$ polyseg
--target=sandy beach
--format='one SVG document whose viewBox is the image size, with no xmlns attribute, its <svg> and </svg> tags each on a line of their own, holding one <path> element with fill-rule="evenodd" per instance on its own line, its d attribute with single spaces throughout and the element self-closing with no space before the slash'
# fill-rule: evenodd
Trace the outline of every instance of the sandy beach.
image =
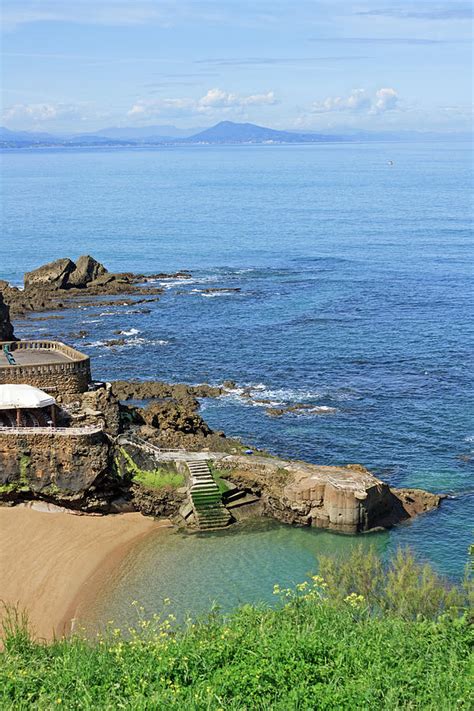
<svg viewBox="0 0 474 711">
<path fill-rule="evenodd" d="M 27 609 L 33 633 L 38 637 L 47 639 L 69 633 L 77 605 L 94 594 L 94 578 L 103 579 L 104 570 L 110 570 L 119 563 L 136 542 L 170 524 L 165 521 L 156 521 L 136 513 L 130 513 L 105 516 L 80 516 L 61 511 L 45 512 L 19 506 L 10 508 L 0 506 L 0 601 Z"/>
</svg>

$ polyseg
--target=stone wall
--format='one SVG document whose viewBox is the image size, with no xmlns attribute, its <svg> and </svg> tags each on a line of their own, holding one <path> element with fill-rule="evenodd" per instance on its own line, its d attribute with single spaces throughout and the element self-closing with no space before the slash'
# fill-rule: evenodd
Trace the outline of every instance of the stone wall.
<svg viewBox="0 0 474 711">
<path fill-rule="evenodd" d="M 28 384 L 46 391 L 55 396 L 86 392 L 91 381 L 90 361 L 89 357 L 64 344 L 46 341 L 23 341 L 8 343 L 13 354 L 18 350 L 31 349 L 40 350 L 44 353 L 45 359 L 44 363 L 40 365 L 12 365 L 0 366 L 0 384 L 11 383 L 21 383 Z M 57 363 L 48 363 L 47 353 L 54 350 L 58 350 L 74 360 Z"/>
<path fill-rule="evenodd" d="M 101 432 L 80 435 L 58 434 L 28 434 L 16 435 L 0 433 L 0 500 L 13 501 L 26 498 L 41 498 L 83 509 L 102 510 L 106 504 L 108 496 L 114 492 L 114 479 L 110 478 L 111 466 L 111 455 L 107 437 Z"/>
</svg>

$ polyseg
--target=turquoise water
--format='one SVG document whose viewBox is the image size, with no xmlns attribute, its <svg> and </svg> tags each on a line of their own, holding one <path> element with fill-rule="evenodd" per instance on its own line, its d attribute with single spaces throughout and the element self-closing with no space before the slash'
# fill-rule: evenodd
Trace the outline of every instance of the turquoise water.
<svg viewBox="0 0 474 711">
<path fill-rule="evenodd" d="M 77 615 L 88 630 L 112 620 L 115 626 L 124 627 L 138 617 L 132 601 L 137 600 L 145 608 L 143 616 L 148 617 L 164 608 L 163 601 L 168 597 L 171 602 L 165 611 L 174 613 L 179 620 L 204 615 L 216 604 L 224 613 L 242 604 L 250 602 L 272 604 L 278 599 L 273 593 L 273 586 L 277 583 L 282 587 L 295 587 L 317 571 L 316 558 L 318 554 L 343 555 L 356 545 L 374 548 L 382 557 L 388 553 L 389 537 L 386 533 L 352 537 L 347 537 L 320 531 L 293 528 L 274 522 L 259 519 L 235 526 L 225 531 L 202 535 L 193 535 L 161 530 L 136 546 L 114 573 L 103 581 L 99 595 L 95 601 L 78 609 Z"/>
<path fill-rule="evenodd" d="M 394 486 L 416 486 L 453 495 L 435 512 L 381 536 L 386 551 L 407 542 L 445 574 L 457 578 L 462 572 L 472 535 L 474 507 L 472 393 L 472 350 L 473 336 L 471 158 L 468 145 L 428 144 L 190 147 L 152 150 L 42 150 L 4 153 L 2 236 L 0 243 L 0 277 L 19 282 L 24 271 L 59 256 L 91 253 L 113 270 L 152 272 L 191 269 L 194 279 L 184 282 L 164 281 L 165 294 L 144 313 L 132 305 L 74 310 L 60 320 L 19 322 L 19 336 L 49 335 L 70 340 L 92 356 L 95 378 L 131 377 L 218 383 L 230 377 L 241 386 L 254 385 L 260 398 L 282 406 L 302 402 L 336 409 L 334 415 L 268 417 L 263 406 L 245 400 L 237 390 L 232 396 L 203 403 L 203 415 L 213 426 L 280 455 L 328 464 L 360 462 Z M 228 553 L 221 559 L 221 578 L 229 579 L 225 569 L 242 571 L 221 591 L 223 603 L 265 595 L 279 576 L 300 578 L 320 545 L 333 540 L 339 551 L 352 544 L 347 538 L 280 527 L 261 533 L 227 533 L 217 546 Z M 162 575 L 161 558 L 143 552 L 119 584 L 132 587 L 140 579 L 143 596 L 160 598 L 188 583 L 188 554 L 196 544 L 199 561 L 211 566 L 210 552 L 216 544 L 213 537 L 192 543 L 176 537 L 176 581 Z M 267 551 L 261 578 L 244 557 L 261 546 Z M 120 329 L 126 332 L 126 345 L 110 349 L 105 343 Z M 241 289 L 212 295 L 202 291 L 210 287 Z M 82 341 L 71 335 L 82 329 L 89 331 Z"/>
</svg>

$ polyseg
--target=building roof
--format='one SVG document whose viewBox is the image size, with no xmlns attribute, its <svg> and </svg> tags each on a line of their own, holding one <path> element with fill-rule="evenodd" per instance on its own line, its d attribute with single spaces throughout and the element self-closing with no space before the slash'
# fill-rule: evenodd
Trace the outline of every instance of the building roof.
<svg viewBox="0 0 474 711">
<path fill-rule="evenodd" d="M 5 384 L 0 386 L 0 410 L 15 409 L 30 409 L 43 408 L 55 404 L 55 399 L 38 388 L 25 384 Z"/>
</svg>

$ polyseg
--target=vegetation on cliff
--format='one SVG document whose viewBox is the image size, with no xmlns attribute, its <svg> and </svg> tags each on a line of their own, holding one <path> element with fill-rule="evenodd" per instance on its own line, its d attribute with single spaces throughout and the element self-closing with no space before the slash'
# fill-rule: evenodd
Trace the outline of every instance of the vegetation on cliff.
<svg viewBox="0 0 474 711">
<path fill-rule="evenodd" d="M 213 610 L 204 621 L 187 621 L 178 627 L 173 616 L 165 613 L 150 620 L 142 619 L 142 609 L 137 604 L 138 625 L 123 632 L 112 625 L 93 642 L 79 636 L 46 644 L 33 641 L 21 616 L 12 614 L 4 629 L 4 648 L 0 670 L 0 707 L 7 709 L 154 709 L 225 710 L 354 709 L 471 709 L 474 699 L 469 657 L 473 642 L 468 585 L 449 588 L 429 567 L 417 565 L 410 553 L 399 553 L 385 570 L 376 556 L 358 551 L 348 561 L 320 560 L 319 574 L 290 590 L 274 589 L 279 602 L 274 609 L 247 604 L 226 618 Z"/>
</svg>

